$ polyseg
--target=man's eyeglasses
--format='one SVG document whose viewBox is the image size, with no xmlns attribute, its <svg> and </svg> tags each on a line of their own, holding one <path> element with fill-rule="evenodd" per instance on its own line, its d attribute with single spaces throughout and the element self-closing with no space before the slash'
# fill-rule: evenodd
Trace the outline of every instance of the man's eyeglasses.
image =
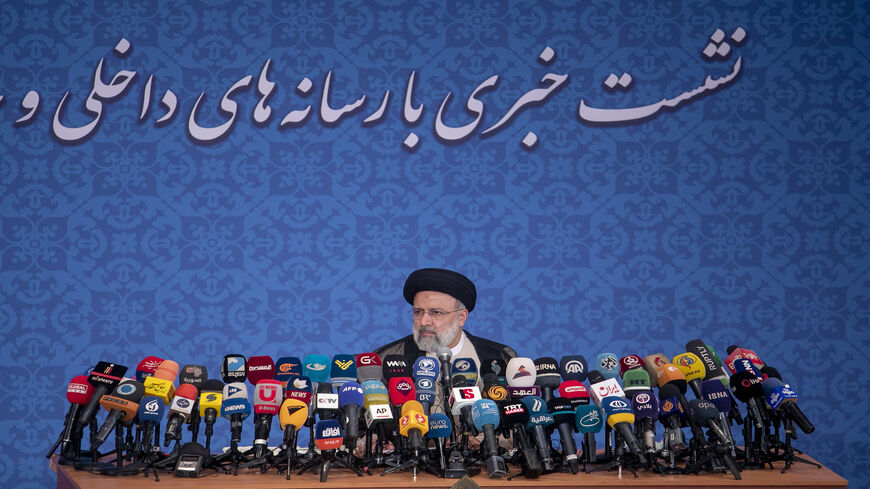
<svg viewBox="0 0 870 489">
<path fill-rule="evenodd" d="M 415 308 L 411 310 L 411 316 L 413 320 L 421 320 L 428 313 L 430 317 L 434 320 L 438 321 L 444 318 L 448 315 L 466 309 L 462 308 L 450 311 L 446 311 L 438 309 L 421 309 Z"/>
</svg>

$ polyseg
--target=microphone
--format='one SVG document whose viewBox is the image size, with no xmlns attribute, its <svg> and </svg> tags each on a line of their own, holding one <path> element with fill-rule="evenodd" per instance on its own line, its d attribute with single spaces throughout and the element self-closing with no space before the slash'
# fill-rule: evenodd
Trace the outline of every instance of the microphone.
<svg viewBox="0 0 870 489">
<path fill-rule="evenodd" d="M 687 352 L 678 355 L 673 358 L 673 363 L 683 374 L 689 386 L 692 390 L 696 398 L 701 399 L 701 383 L 707 373 L 701 361 L 694 353 Z"/>
<path fill-rule="evenodd" d="M 443 475 L 447 467 L 447 460 L 445 450 L 445 440 L 450 438 L 452 431 L 452 425 L 447 415 L 440 413 L 432 413 L 428 419 L 429 428 L 426 437 L 435 441 L 439 462 L 439 467 Z"/>
<path fill-rule="evenodd" d="M 636 419 L 636 424 L 638 424 L 643 437 L 644 448 L 647 454 L 654 456 L 656 450 L 655 443 L 655 423 L 659 416 L 659 405 L 658 401 L 652 394 L 652 390 L 635 392 L 631 400 L 631 407 Z"/>
<path fill-rule="evenodd" d="M 313 397 L 313 390 L 309 377 L 298 375 L 300 376 L 292 376 L 288 378 L 285 390 L 285 397 L 288 398 L 298 399 L 308 405 Z"/>
<path fill-rule="evenodd" d="M 567 381 L 571 380 L 581 382 L 585 381 L 587 377 L 588 367 L 586 359 L 581 355 L 568 355 L 562 357 L 560 361 L 560 373 L 563 381 Z"/>
<path fill-rule="evenodd" d="M 330 371 L 329 367 L 330 361 L 328 356 L 316 354 L 308 354 L 303 360 L 303 375 L 309 377 L 312 383 L 328 382 Z"/>
<path fill-rule="evenodd" d="M 315 399 L 316 412 L 321 420 L 333 419 L 339 410 L 339 404 L 338 395 L 333 390 L 332 384 L 324 381 L 317 384 L 317 393 Z"/>
<path fill-rule="evenodd" d="M 107 417 L 95 436 L 91 447 L 91 451 L 96 453 L 97 448 L 105 442 L 111 432 L 115 427 L 118 421 L 130 421 L 136 416 L 139 406 L 139 402 L 142 398 L 145 390 L 143 384 L 132 379 L 128 379 L 119 383 L 111 395 L 103 395 L 98 403 L 109 412 Z"/>
<path fill-rule="evenodd" d="M 471 417 L 473 406 L 476 401 L 481 399 L 481 395 L 477 386 L 465 386 L 463 387 L 453 387 L 451 393 L 450 399 L 451 407 L 451 413 L 455 416 L 459 416 L 462 422 L 463 432 L 467 431 L 469 427 L 474 426 Z M 464 377 L 458 374 L 456 379 L 460 382 L 468 380 Z"/>
<path fill-rule="evenodd" d="M 265 378 L 258 381 L 255 387 L 254 392 L 255 433 L 253 445 L 253 451 L 254 459 L 260 459 L 265 453 L 267 448 L 272 419 L 275 414 L 278 414 L 283 400 L 283 389 L 279 380 Z M 252 378 L 249 372 L 248 379 Z M 249 361 L 249 366 L 253 363 Z"/>
<path fill-rule="evenodd" d="M 760 369 L 766 365 L 762 362 L 758 355 L 752 350 L 731 345 L 726 349 L 729 356 L 726 360 L 726 364 L 731 365 L 735 359 L 749 359 L 756 369 Z"/>
<path fill-rule="evenodd" d="M 279 411 L 279 424 L 284 433 L 283 442 L 283 447 L 292 451 L 296 446 L 296 438 L 299 429 L 304 426 L 308 416 L 308 409 L 307 404 L 298 399 L 289 398 L 284 400 Z"/>
<path fill-rule="evenodd" d="M 509 392 L 512 397 L 517 398 L 529 395 L 538 395 L 541 389 L 535 385 L 537 372 L 533 362 L 530 358 L 524 357 L 516 357 L 509 360 L 506 369 L 506 377 Z M 534 390 L 530 389 L 534 386 Z"/>
<path fill-rule="evenodd" d="M 383 375 L 385 382 L 389 382 L 391 378 L 400 377 L 410 377 L 411 373 L 410 368 L 402 355 L 394 354 L 383 356 Z"/>
<path fill-rule="evenodd" d="M 356 356 L 357 379 L 361 384 L 367 380 L 375 380 L 380 381 L 383 377 L 383 368 L 380 356 L 376 353 L 363 353 Z"/>
<path fill-rule="evenodd" d="M 429 415 L 431 410 L 431 406 L 434 405 L 436 393 L 434 381 L 431 377 L 416 377 L 415 379 L 414 386 L 416 394 L 416 400 L 421 403 L 424 414 Z"/>
<path fill-rule="evenodd" d="M 659 418 L 665 428 L 663 441 L 665 446 L 672 452 L 678 452 L 683 451 L 687 447 L 681 427 L 681 409 L 678 400 L 674 397 L 664 397 L 660 390 L 660 414 Z M 671 389 L 666 389 L 665 394 L 666 392 Z"/>
<path fill-rule="evenodd" d="M 733 407 L 731 395 L 723 383 L 718 379 L 710 379 L 701 383 L 701 398 L 710 402 L 715 406 L 719 413 L 719 422 L 722 429 L 732 447 L 734 444 L 733 437 L 730 430 L 730 424 L 728 420 L 727 415 Z M 736 456 L 736 452 L 732 451 L 732 456 Z"/>
<path fill-rule="evenodd" d="M 528 440 L 526 431 L 526 427 L 529 423 L 530 419 L 529 413 L 523 402 L 506 402 L 501 405 L 501 409 L 504 426 L 511 431 L 511 435 L 514 441 L 514 446 L 520 453 L 520 464 L 522 468 L 522 473 L 528 477 L 538 477 L 544 470 L 538 457 L 537 453 Z"/>
<path fill-rule="evenodd" d="M 169 404 L 174 395 L 175 391 L 174 382 L 177 376 L 179 367 L 177 363 L 171 360 L 164 360 L 155 370 L 153 375 L 145 378 L 143 383 L 145 391 L 145 395 L 152 396 L 156 396 L 162 399 L 165 404 Z"/>
<path fill-rule="evenodd" d="M 181 384 L 175 392 L 175 395 L 170 403 L 167 423 L 164 436 L 164 446 L 168 446 L 174 440 L 180 441 L 181 437 L 181 425 L 189 420 L 196 399 L 198 395 L 198 389 L 191 384 Z M 148 392 L 147 386 L 144 392 Z"/>
<path fill-rule="evenodd" d="M 814 426 L 808 419 L 800 409 L 796 403 L 798 396 L 794 390 L 787 384 L 776 378 L 770 377 L 762 382 L 762 387 L 766 395 L 766 400 L 769 406 L 776 411 L 780 410 L 785 412 L 798 426 L 804 433 L 809 434 L 815 430 Z"/>
<path fill-rule="evenodd" d="M 337 388 L 341 388 L 346 382 L 354 381 L 356 384 L 357 374 L 357 369 L 353 355 L 345 354 L 335 354 L 331 364 L 330 380 Z"/>
<path fill-rule="evenodd" d="M 302 370 L 302 361 L 297 357 L 280 357 L 275 363 L 275 379 L 281 382 L 285 389 L 287 386 L 287 382 L 291 377 L 303 375 Z"/>
<path fill-rule="evenodd" d="M 551 414 L 547 410 L 547 405 L 541 397 L 537 396 L 527 396 L 521 400 L 528 411 L 529 415 L 529 421 L 526 427 L 527 431 L 532 433 L 544 471 L 551 472 L 554 468 L 551 456 L 552 449 L 549 437 L 546 432 L 545 428 L 554 424 L 554 420 Z"/>
<path fill-rule="evenodd" d="M 576 445 L 573 436 L 575 429 L 575 420 L 576 410 L 569 399 L 561 397 L 554 397 L 548 403 L 548 407 L 560 436 L 563 457 L 565 463 L 569 468 L 572 474 L 576 474 L 579 470 L 579 463 L 576 451 Z"/>
<path fill-rule="evenodd" d="M 440 371 L 440 379 L 443 395 L 443 407 L 445 414 L 450 412 L 449 394 L 452 386 L 451 381 L 450 372 L 452 353 L 451 349 L 446 347 L 441 346 L 436 349 L 437 360 L 439 361 Z"/>
<path fill-rule="evenodd" d="M 199 409 L 199 415 L 205 422 L 205 436 L 210 438 L 213 434 L 213 428 L 216 418 L 220 416 L 221 407 L 223 398 L 222 393 L 224 385 L 222 381 L 215 379 L 209 379 L 202 384 L 198 403 Z M 209 446 L 208 439 L 205 445 Z"/>
<path fill-rule="evenodd" d="M 320 471 L 320 482 L 326 482 L 332 459 L 335 454 L 335 450 L 342 446 L 343 440 L 343 434 L 338 421 L 333 419 L 321 420 L 317 422 L 314 429 L 315 437 L 315 445 L 321 451 L 322 463 Z"/>
<path fill-rule="evenodd" d="M 461 375 L 465 377 L 469 385 L 475 385 L 479 377 L 478 372 L 478 368 L 474 360 L 470 358 L 456 358 L 452 363 L 450 375 L 452 379 L 455 375 Z"/>
<path fill-rule="evenodd" d="M 633 354 L 622 357 L 619 361 L 619 375 L 624 377 L 625 373 L 631 370 L 640 369 L 645 371 L 645 362 L 638 355 Z"/>
<path fill-rule="evenodd" d="M 581 405 L 588 405 L 590 402 L 590 395 L 588 390 L 583 383 L 575 380 L 567 380 L 560 383 L 559 390 L 560 394 L 570 402 L 574 410 Z"/>
<path fill-rule="evenodd" d="M 236 444 L 241 441 L 242 422 L 251 414 L 251 407 L 248 398 L 246 385 L 242 381 L 225 384 L 222 395 L 221 416 L 230 421 L 231 435 L 231 443 Z"/>
<path fill-rule="evenodd" d="M 144 382 L 145 378 L 153 375 L 158 366 L 163 362 L 163 359 L 155 356 L 147 356 L 137 366 L 135 373 L 135 379 L 140 382 Z"/>
<path fill-rule="evenodd" d="M 501 358 L 487 358 L 481 360 L 480 371 L 481 378 L 482 377 L 492 373 L 496 378 L 496 382 L 502 385 L 506 385 L 506 379 L 505 375 L 506 369 L 506 363 Z"/>
<path fill-rule="evenodd" d="M 386 438 L 388 434 L 385 425 L 394 422 L 393 414 L 389 404 L 389 396 L 386 388 L 380 380 L 367 380 L 362 382 L 361 386 L 364 394 L 363 399 L 364 416 L 367 428 L 372 431 L 377 430 L 379 443 Z M 389 430 L 391 435 L 392 430 Z"/>
<path fill-rule="evenodd" d="M 590 389 L 590 393 L 595 404 L 603 408 L 602 401 L 605 397 L 614 396 L 625 398 L 625 394 L 618 382 L 615 378 L 605 378 L 601 373 L 596 370 L 589 371 Z"/>
<path fill-rule="evenodd" d="M 715 436 L 720 442 L 726 445 L 730 444 L 729 438 L 717 423 L 719 415 L 719 411 L 713 403 L 705 400 L 694 399 L 689 402 L 689 414 L 698 425 L 707 427 Z"/>
<path fill-rule="evenodd" d="M 85 406 L 81 411 L 76 426 L 72 429 L 76 433 L 81 433 L 83 427 L 89 425 L 94 418 L 96 414 L 97 407 L 102 396 L 109 392 L 113 392 L 120 382 L 127 370 L 126 366 L 116 364 L 104 361 L 100 361 L 88 376 L 87 380 L 94 388 L 90 398 Z"/>
<path fill-rule="evenodd" d="M 63 444 L 61 453 L 66 452 L 68 444 L 72 441 L 73 429 L 82 407 L 88 404 L 91 400 L 95 391 L 94 387 L 88 381 L 88 376 L 80 375 L 73 378 L 68 385 L 67 394 L 67 399 L 71 403 L 65 418 L 64 428 L 60 438 Z M 57 447 L 56 443 L 48 455 L 49 459 Z"/>
<path fill-rule="evenodd" d="M 623 389 L 626 395 L 629 396 L 635 393 L 651 390 L 650 378 L 648 372 L 644 369 L 632 369 L 626 371 L 623 375 Z"/>
<path fill-rule="evenodd" d="M 631 428 L 631 424 L 635 422 L 635 417 L 626 399 L 621 397 L 613 396 L 608 396 L 602 400 L 602 408 L 605 414 L 607 423 L 612 428 L 621 435 L 628 446 L 630 451 L 640 459 L 641 463 L 645 463 L 645 458 L 638 442 Z"/>
<path fill-rule="evenodd" d="M 221 366 L 221 374 L 223 382 L 227 384 L 239 382 L 244 382 L 246 378 L 246 360 L 244 356 L 239 354 L 228 354 L 223 357 L 223 360 Z"/>
<path fill-rule="evenodd" d="M 575 413 L 575 426 L 579 433 L 582 433 L 584 437 L 583 448 L 584 463 L 594 463 L 597 457 L 596 452 L 595 433 L 601 431 L 603 424 L 603 419 L 601 410 L 597 405 L 588 404 L 577 407 Z"/>
<path fill-rule="evenodd" d="M 429 428 L 428 419 L 422 412 L 422 407 L 417 401 L 411 400 L 403 404 L 401 414 L 399 421 L 399 434 L 407 438 L 413 453 L 413 457 L 417 457 L 427 450 L 423 441 L 423 436 L 427 433 Z"/>
<path fill-rule="evenodd" d="M 488 399 L 498 402 L 508 400 L 510 397 L 507 388 L 499 383 L 497 375 L 493 373 L 489 373 L 484 375 L 483 379 L 484 389 L 483 395 Z"/>
<path fill-rule="evenodd" d="M 727 395 L 731 398 L 731 411 L 729 411 L 729 416 L 739 424 L 742 424 L 742 418 L 739 410 L 731 397 L 731 393 L 727 389 L 730 375 L 725 370 L 719 358 L 713 350 L 700 339 L 694 339 L 686 343 L 686 350 L 694 354 L 700 359 L 704 366 L 706 373 L 704 380 L 711 380 L 715 379 L 721 381 L 726 388 Z"/>
<path fill-rule="evenodd" d="M 541 388 L 542 392 L 542 398 L 548 403 L 553 397 L 553 390 L 557 388 L 561 382 L 558 364 L 554 357 L 540 357 L 533 361 L 536 373 L 535 384 Z"/>
<path fill-rule="evenodd" d="M 434 382 L 436 381 L 439 375 L 440 362 L 432 357 L 424 356 L 422 357 L 418 357 L 415 361 L 412 368 L 413 378 L 416 380 L 421 377 L 429 378 Z"/>
<path fill-rule="evenodd" d="M 180 384 L 190 384 L 195 386 L 199 389 L 206 380 L 207 378 L 207 367 L 200 365 L 193 365 L 189 364 L 182 367 L 179 380 Z"/>
<path fill-rule="evenodd" d="M 480 399 L 473 404 L 472 413 L 472 420 L 476 429 L 484 433 L 485 455 L 486 457 L 485 462 L 490 479 L 501 477 L 508 473 L 505 461 L 498 453 L 498 445 L 496 441 L 495 430 L 498 428 L 500 420 L 500 410 L 494 401 L 487 399 Z"/>
<path fill-rule="evenodd" d="M 601 353 L 596 358 L 597 370 L 607 379 L 616 379 L 619 375 L 619 360 L 615 353 Z"/>
<path fill-rule="evenodd" d="M 658 371 L 662 365 L 669 363 L 668 359 L 662 353 L 657 353 L 644 357 L 645 369 L 648 372 L 650 379 L 655 379 L 658 375 Z"/>
<path fill-rule="evenodd" d="M 246 374 L 247 380 L 252 386 L 256 386 L 260 381 L 266 379 L 270 380 L 274 379 L 275 367 L 273 360 L 270 356 L 252 356 L 247 359 L 246 368 Z"/>
<path fill-rule="evenodd" d="M 338 399 L 339 407 L 341 411 L 341 416 L 339 420 L 344 429 L 345 437 L 345 446 L 352 447 L 356 445 L 356 441 L 359 436 L 360 413 L 360 409 L 364 402 L 364 392 L 360 384 L 352 380 L 344 383 L 339 390 Z"/>
<path fill-rule="evenodd" d="M 762 429 L 766 421 L 766 417 L 763 416 L 763 410 L 759 403 L 758 399 L 764 397 L 764 392 L 760 379 L 750 372 L 746 371 L 744 372 L 739 372 L 731 376 L 729 382 L 732 392 L 737 399 L 746 404 L 749 416 L 753 421 L 757 429 Z"/>
<path fill-rule="evenodd" d="M 416 399 L 416 393 L 413 380 L 409 377 L 394 377 L 389 379 L 389 385 L 388 389 L 390 401 L 394 407 L 399 408 L 405 403 Z"/>
<path fill-rule="evenodd" d="M 140 448 L 140 453 L 146 453 L 151 451 L 157 444 L 154 439 L 154 429 L 161 421 L 163 417 L 165 406 L 161 399 L 155 396 L 146 396 L 141 399 L 138 410 L 139 424 L 143 431 Z"/>
</svg>

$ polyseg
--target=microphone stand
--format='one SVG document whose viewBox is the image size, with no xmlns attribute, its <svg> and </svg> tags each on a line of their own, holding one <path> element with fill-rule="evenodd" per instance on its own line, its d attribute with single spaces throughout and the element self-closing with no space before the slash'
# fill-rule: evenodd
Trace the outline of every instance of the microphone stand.
<svg viewBox="0 0 870 489">
<path fill-rule="evenodd" d="M 609 460 L 609 464 L 596 467 L 586 473 L 598 472 L 603 470 L 612 471 L 615 469 L 618 470 L 618 475 L 621 479 L 622 475 L 623 467 L 627 468 L 634 476 L 634 478 L 638 478 L 636 468 L 640 465 L 637 460 L 633 460 L 633 457 L 626 460 L 626 456 L 624 446 L 624 442 L 621 435 L 615 430 L 611 430 L 614 440 L 613 446 L 615 447 L 612 458 Z M 605 426 L 609 428 L 610 425 Z"/>
<path fill-rule="evenodd" d="M 798 462 L 816 466 L 821 469 L 821 465 L 805 458 L 799 457 L 795 455 L 795 452 L 802 454 L 804 453 L 792 446 L 791 440 L 797 438 L 796 432 L 793 420 L 788 416 L 783 416 L 783 424 L 785 433 L 784 452 L 780 458 L 786 462 L 780 473 L 785 473 L 794 462 Z"/>
</svg>

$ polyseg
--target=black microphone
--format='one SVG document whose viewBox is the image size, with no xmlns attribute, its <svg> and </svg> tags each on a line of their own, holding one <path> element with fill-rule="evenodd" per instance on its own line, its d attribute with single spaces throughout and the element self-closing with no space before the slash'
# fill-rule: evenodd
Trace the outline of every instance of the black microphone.
<svg viewBox="0 0 870 489">
<path fill-rule="evenodd" d="M 560 376 L 559 365 L 556 359 L 552 357 L 540 357 L 534 360 L 534 364 L 536 371 L 535 384 L 542 388 L 542 397 L 548 404 L 553 397 L 553 391 L 558 388 L 562 380 Z"/>
<path fill-rule="evenodd" d="M 111 395 L 104 395 L 100 400 L 100 405 L 109 411 L 109 414 L 95 436 L 91 448 L 91 452 L 96 452 L 97 448 L 106 440 L 119 421 L 131 421 L 137 414 L 139 403 L 143 396 L 145 391 L 144 385 L 138 381 L 132 380 L 125 380 L 117 386 Z"/>
<path fill-rule="evenodd" d="M 514 446 L 519 452 L 520 463 L 523 475 L 527 477 L 539 477 L 543 472 L 543 467 L 537 453 L 529 441 L 526 432 L 526 426 L 529 422 L 530 418 L 528 411 L 522 402 L 507 402 L 501 406 L 503 423 L 505 427 L 511 431 Z"/>
<path fill-rule="evenodd" d="M 100 361 L 88 376 L 88 381 L 94 388 L 90 399 L 83 409 L 81 409 L 76 425 L 72 430 L 79 434 L 83 428 L 91 423 L 96 414 L 100 399 L 106 394 L 111 392 L 118 386 L 127 370 L 126 366 L 116 364 L 104 361 Z"/>
<path fill-rule="evenodd" d="M 563 458 L 565 463 L 569 468 L 572 474 L 576 474 L 579 470 L 579 461 L 576 452 L 576 444 L 573 437 L 575 430 L 575 420 L 576 410 L 573 406 L 570 400 L 560 397 L 554 397 L 547 403 L 554 420 L 557 430 L 559 431 Z"/>
<path fill-rule="evenodd" d="M 759 399 L 764 397 L 764 391 L 759 378 L 755 376 L 752 372 L 744 371 L 732 375 L 729 382 L 732 392 L 737 399 L 747 404 L 748 412 L 754 423 L 757 429 L 762 429 L 768 420 L 763 414 L 763 406 L 759 406 Z"/>
</svg>

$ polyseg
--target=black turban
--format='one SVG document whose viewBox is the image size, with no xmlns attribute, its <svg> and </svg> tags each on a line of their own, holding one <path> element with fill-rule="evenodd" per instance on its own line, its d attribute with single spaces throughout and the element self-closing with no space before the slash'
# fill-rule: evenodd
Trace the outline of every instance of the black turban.
<svg viewBox="0 0 870 489">
<path fill-rule="evenodd" d="M 447 294 L 461 301 L 469 312 L 475 307 L 476 299 L 476 289 L 472 281 L 463 275 L 454 271 L 437 268 L 424 268 L 412 272 L 408 277 L 404 285 L 403 293 L 407 302 L 412 305 L 415 295 L 421 291 L 435 291 Z"/>
</svg>

